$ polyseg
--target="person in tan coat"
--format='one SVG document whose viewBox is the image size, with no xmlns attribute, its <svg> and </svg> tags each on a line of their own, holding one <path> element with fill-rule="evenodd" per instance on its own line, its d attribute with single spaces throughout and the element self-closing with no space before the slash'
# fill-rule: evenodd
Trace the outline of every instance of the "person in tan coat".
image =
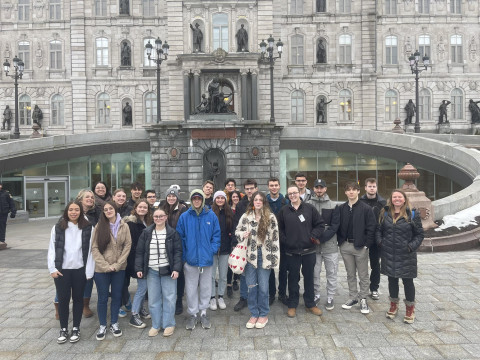
<svg viewBox="0 0 480 360">
<path fill-rule="evenodd" d="M 97 287 L 98 297 L 97 309 L 100 325 L 99 329 L 96 336 L 97 340 L 103 340 L 106 335 L 106 324 L 108 299 L 110 287 L 111 287 L 111 321 L 110 330 L 115 337 L 121 336 L 122 332 L 118 324 L 118 315 L 121 304 L 121 298 L 127 260 L 131 247 L 131 237 L 128 225 L 122 220 L 115 205 L 112 201 L 106 201 L 103 207 L 103 212 L 95 229 L 92 238 L 92 254 L 95 261 L 95 270 L 94 279 Z"/>
</svg>

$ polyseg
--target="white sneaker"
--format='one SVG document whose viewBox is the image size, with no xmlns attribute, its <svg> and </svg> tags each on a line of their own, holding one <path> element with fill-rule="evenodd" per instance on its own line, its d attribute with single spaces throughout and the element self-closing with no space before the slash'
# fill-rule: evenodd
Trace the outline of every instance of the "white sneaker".
<svg viewBox="0 0 480 360">
<path fill-rule="evenodd" d="M 218 307 L 223 310 L 226 309 L 226 305 L 224 301 L 223 297 L 219 297 L 218 300 Z"/>
<path fill-rule="evenodd" d="M 210 310 L 214 311 L 217 310 L 217 305 L 216 300 L 215 298 L 211 298 L 209 306 Z"/>
<path fill-rule="evenodd" d="M 361 313 L 364 314 L 368 314 L 370 312 L 369 309 L 366 299 L 361 299 L 360 303 Z"/>
<path fill-rule="evenodd" d="M 317 294 L 314 296 L 314 300 L 315 304 L 319 304 L 318 303 L 320 300 L 320 294 Z"/>
</svg>

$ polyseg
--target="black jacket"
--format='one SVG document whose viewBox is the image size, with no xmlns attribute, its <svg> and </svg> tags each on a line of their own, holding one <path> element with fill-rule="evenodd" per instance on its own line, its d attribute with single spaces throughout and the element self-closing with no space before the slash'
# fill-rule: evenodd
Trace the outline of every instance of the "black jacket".
<svg viewBox="0 0 480 360">
<path fill-rule="evenodd" d="M 182 242 L 180 237 L 176 231 L 167 224 L 166 225 L 166 239 L 165 243 L 168 261 L 169 261 L 170 272 L 175 271 L 180 272 L 182 269 Z M 152 234 L 155 227 L 155 223 L 143 230 L 138 241 L 135 259 L 135 272 L 143 271 L 143 278 L 147 277 L 149 267 L 148 267 L 150 248 L 150 244 L 152 240 Z"/>
<path fill-rule="evenodd" d="M 410 217 L 408 222 L 402 216 L 395 224 L 386 206 L 385 211 L 382 221 L 377 227 L 375 235 L 377 244 L 379 245 L 381 253 L 381 273 L 388 276 L 398 278 L 413 278 L 417 277 L 417 258 L 416 251 L 421 244 L 424 238 L 424 234 L 419 211 L 416 211 L 412 220 L 411 213 L 407 208 L 407 215 Z"/>
<path fill-rule="evenodd" d="M 94 207 L 86 212 L 85 215 L 90 223 L 94 226 L 98 223 L 99 217 L 101 213 L 100 214 L 100 210 L 98 207 L 94 206 Z"/>
<path fill-rule="evenodd" d="M 131 237 L 131 247 L 130 252 L 127 259 L 127 263 L 126 272 L 129 277 L 137 278 L 135 267 L 136 250 L 140 236 L 146 227 L 142 222 L 138 222 L 135 215 L 131 215 L 127 220 L 127 224 L 129 228 Z"/>
<path fill-rule="evenodd" d="M 223 255 L 230 254 L 232 250 L 232 238 L 234 237 L 234 233 L 232 236 L 232 228 L 229 228 L 227 225 L 226 217 L 224 209 L 221 209 L 218 216 L 216 217 L 218 218 L 221 231 L 221 240 L 220 247 L 218 253 L 219 255 Z M 233 220 L 232 218 L 232 222 L 233 224 Z"/>
<path fill-rule="evenodd" d="M 7 214 L 11 211 L 11 217 L 15 217 L 16 213 L 16 208 L 13 200 L 9 192 L 7 191 L 2 189 L 1 191 L 0 189 L 0 214 Z"/>
<path fill-rule="evenodd" d="M 325 226 L 323 218 L 313 205 L 306 203 L 302 201 L 297 210 L 290 204 L 282 207 L 277 216 L 280 235 L 280 241 L 283 246 L 283 250 L 287 253 L 296 254 L 303 254 L 314 253 L 316 250 L 316 245 L 312 242 L 311 238 L 320 240 L 324 231 Z M 304 220 L 303 222 L 300 217 Z"/>
<path fill-rule="evenodd" d="M 162 208 L 168 216 L 168 224 L 175 230 L 180 216 L 182 214 L 188 210 L 187 206 L 179 202 L 174 210 L 173 210 L 169 213 L 167 209 L 167 205 L 169 204 L 165 201 L 159 205 L 159 208 Z"/>
<path fill-rule="evenodd" d="M 360 196 L 360 200 L 364 202 L 372 208 L 374 212 L 376 221 L 378 223 L 379 216 L 380 212 L 386 204 L 386 200 L 377 193 L 376 197 L 372 199 L 369 199 L 365 193 L 361 198 Z"/>
<path fill-rule="evenodd" d="M 65 246 L 65 230 L 60 228 L 59 223 L 55 227 L 55 268 L 59 271 L 61 271 L 63 267 L 63 258 Z M 81 236 L 82 244 L 82 251 L 83 263 L 85 267 L 88 259 L 90 247 L 90 242 L 92 230 L 92 226 L 88 225 L 83 228 Z"/>
<path fill-rule="evenodd" d="M 127 216 L 131 215 L 131 210 L 132 212 L 133 207 L 132 207 L 127 203 L 129 202 L 125 202 L 122 207 L 118 207 L 118 212 L 122 218 Z"/>
<path fill-rule="evenodd" d="M 362 201 L 357 201 L 352 208 L 353 215 L 353 231 L 354 247 L 359 249 L 365 246 L 370 247 L 374 242 L 376 223 L 375 216 L 371 207 Z M 340 221 L 337 233 L 337 237 L 338 245 L 340 246 L 347 240 L 348 224 L 348 219 L 350 215 L 350 208 L 348 201 L 338 206 L 337 206 L 334 212 L 339 212 L 331 217 L 339 216 Z"/>
</svg>

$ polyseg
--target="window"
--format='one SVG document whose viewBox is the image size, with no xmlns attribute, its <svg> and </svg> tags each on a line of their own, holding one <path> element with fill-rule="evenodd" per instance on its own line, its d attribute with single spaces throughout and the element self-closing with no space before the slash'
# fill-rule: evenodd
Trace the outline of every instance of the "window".
<svg viewBox="0 0 480 360">
<path fill-rule="evenodd" d="M 29 16 L 30 8 L 30 3 L 29 5 L 30 0 L 18 0 L 18 20 L 21 21 L 29 21 L 30 15 Z"/>
<path fill-rule="evenodd" d="M 420 58 L 422 58 L 426 55 L 430 57 L 431 53 L 430 40 L 430 36 L 428 35 L 422 35 L 420 36 L 419 37 L 419 46 Z"/>
<path fill-rule="evenodd" d="M 101 125 L 105 125 L 110 123 L 110 98 L 108 94 L 104 93 L 103 93 L 98 96 L 97 104 L 98 112 L 98 124 Z"/>
<path fill-rule="evenodd" d="M 228 52 L 229 48 L 228 47 L 228 15 L 223 13 L 213 15 L 213 44 L 214 50 L 221 48 Z"/>
<path fill-rule="evenodd" d="M 144 61 L 143 63 L 145 67 L 150 67 L 155 66 L 155 62 L 153 60 L 149 60 L 148 57 L 146 47 L 145 47 L 150 40 L 150 44 L 153 46 L 152 55 L 155 50 L 155 39 L 153 38 L 150 39 L 144 39 Z"/>
<path fill-rule="evenodd" d="M 451 48 L 451 61 L 452 63 L 456 63 L 458 64 L 463 63 L 463 55 L 462 40 L 462 36 L 458 35 L 452 35 L 450 44 Z"/>
<path fill-rule="evenodd" d="M 31 125 L 31 100 L 29 96 L 27 95 L 22 95 L 19 99 L 19 117 L 20 125 Z"/>
<path fill-rule="evenodd" d="M 98 16 L 106 16 L 107 14 L 107 0 L 95 0 L 95 15 Z"/>
<path fill-rule="evenodd" d="M 392 90 L 388 90 L 385 95 L 385 121 L 392 123 L 395 119 L 399 117 L 398 102 L 398 95 L 396 91 Z"/>
<path fill-rule="evenodd" d="M 303 123 L 304 121 L 304 95 L 302 91 L 298 90 L 297 90 L 292 93 L 291 98 L 291 122 L 294 123 Z"/>
<path fill-rule="evenodd" d="M 152 92 L 149 92 L 145 97 L 145 122 L 148 123 L 153 123 L 156 121 L 157 115 L 157 113 L 156 94 Z"/>
<path fill-rule="evenodd" d="M 451 95 L 451 118 L 454 119 L 462 119 L 463 117 L 463 94 L 461 90 L 457 88 L 456 88 L 452 90 Z"/>
<path fill-rule="evenodd" d="M 58 70 L 62 68 L 62 45 L 60 41 L 51 41 L 50 44 L 50 69 L 56 69 Z"/>
<path fill-rule="evenodd" d="M 388 15 L 393 15 L 397 14 L 397 10 L 396 5 L 397 0 L 385 0 L 385 14 Z"/>
<path fill-rule="evenodd" d="M 19 41 L 18 52 L 18 56 L 24 63 L 24 68 L 27 69 L 31 69 L 30 64 L 30 43 L 25 41 L 21 41 L 20 43 Z"/>
<path fill-rule="evenodd" d="M 96 65 L 99 66 L 107 66 L 108 64 L 108 39 L 106 38 L 97 38 L 96 41 Z"/>
<path fill-rule="evenodd" d="M 339 0 L 339 12 L 342 13 L 350 13 L 351 11 L 351 0 Z"/>
<path fill-rule="evenodd" d="M 352 95 L 351 91 L 347 89 L 344 89 L 340 91 L 339 96 L 340 104 L 339 102 L 340 116 L 340 121 L 347 122 L 351 122 L 352 120 L 352 112 L 353 108 L 352 103 Z"/>
<path fill-rule="evenodd" d="M 385 41 L 386 47 L 386 64 L 389 65 L 394 65 L 398 64 L 398 54 L 397 37 L 395 36 L 387 36 Z"/>
<path fill-rule="evenodd" d="M 450 0 L 450 12 L 453 14 L 461 14 L 461 6 L 462 0 Z"/>
<path fill-rule="evenodd" d="M 339 37 L 339 63 L 342 64 L 351 64 L 352 62 L 352 40 L 351 36 L 347 34 L 344 34 Z"/>
<path fill-rule="evenodd" d="M 418 0 L 418 12 L 422 14 L 429 14 L 430 12 L 430 0 Z"/>
<path fill-rule="evenodd" d="M 301 35 L 294 35 L 291 39 L 291 64 L 294 65 L 303 65 L 304 63 L 304 51 L 303 36 Z"/>
<path fill-rule="evenodd" d="M 290 6 L 290 14 L 293 15 L 302 15 L 303 13 L 303 0 L 289 0 L 291 1 Z"/>
<path fill-rule="evenodd" d="M 51 124 L 54 125 L 64 125 L 64 99 L 61 95 L 57 94 L 52 97 L 51 104 Z"/>
<path fill-rule="evenodd" d="M 60 20 L 61 18 L 61 0 L 49 0 L 49 19 L 52 20 Z"/>
<path fill-rule="evenodd" d="M 326 4 L 327 0 L 317 0 L 316 3 L 316 12 L 326 12 Z"/>
<path fill-rule="evenodd" d="M 417 109 L 419 113 L 419 119 L 422 120 L 430 120 L 431 118 L 431 94 L 429 90 L 427 89 L 421 89 L 419 93 L 419 103 Z"/>
<path fill-rule="evenodd" d="M 154 16 L 155 14 L 155 4 L 154 0 L 144 0 L 142 1 L 143 5 L 143 16 Z"/>
</svg>

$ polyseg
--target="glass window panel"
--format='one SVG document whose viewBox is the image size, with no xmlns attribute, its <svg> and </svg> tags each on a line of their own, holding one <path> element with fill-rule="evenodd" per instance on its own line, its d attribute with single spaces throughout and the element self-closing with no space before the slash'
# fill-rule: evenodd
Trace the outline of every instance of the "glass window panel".
<svg viewBox="0 0 480 360">
<path fill-rule="evenodd" d="M 397 168 L 397 161 L 390 159 L 381 157 L 377 157 L 377 184 L 378 192 L 382 197 L 387 198 L 390 196 L 391 192 L 397 188 L 397 175 L 398 171 Z"/>
<path fill-rule="evenodd" d="M 56 175 L 67 175 L 69 174 L 68 161 L 62 160 L 61 161 L 51 162 L 47 163 L 47 176 Z"/>
</svg>

